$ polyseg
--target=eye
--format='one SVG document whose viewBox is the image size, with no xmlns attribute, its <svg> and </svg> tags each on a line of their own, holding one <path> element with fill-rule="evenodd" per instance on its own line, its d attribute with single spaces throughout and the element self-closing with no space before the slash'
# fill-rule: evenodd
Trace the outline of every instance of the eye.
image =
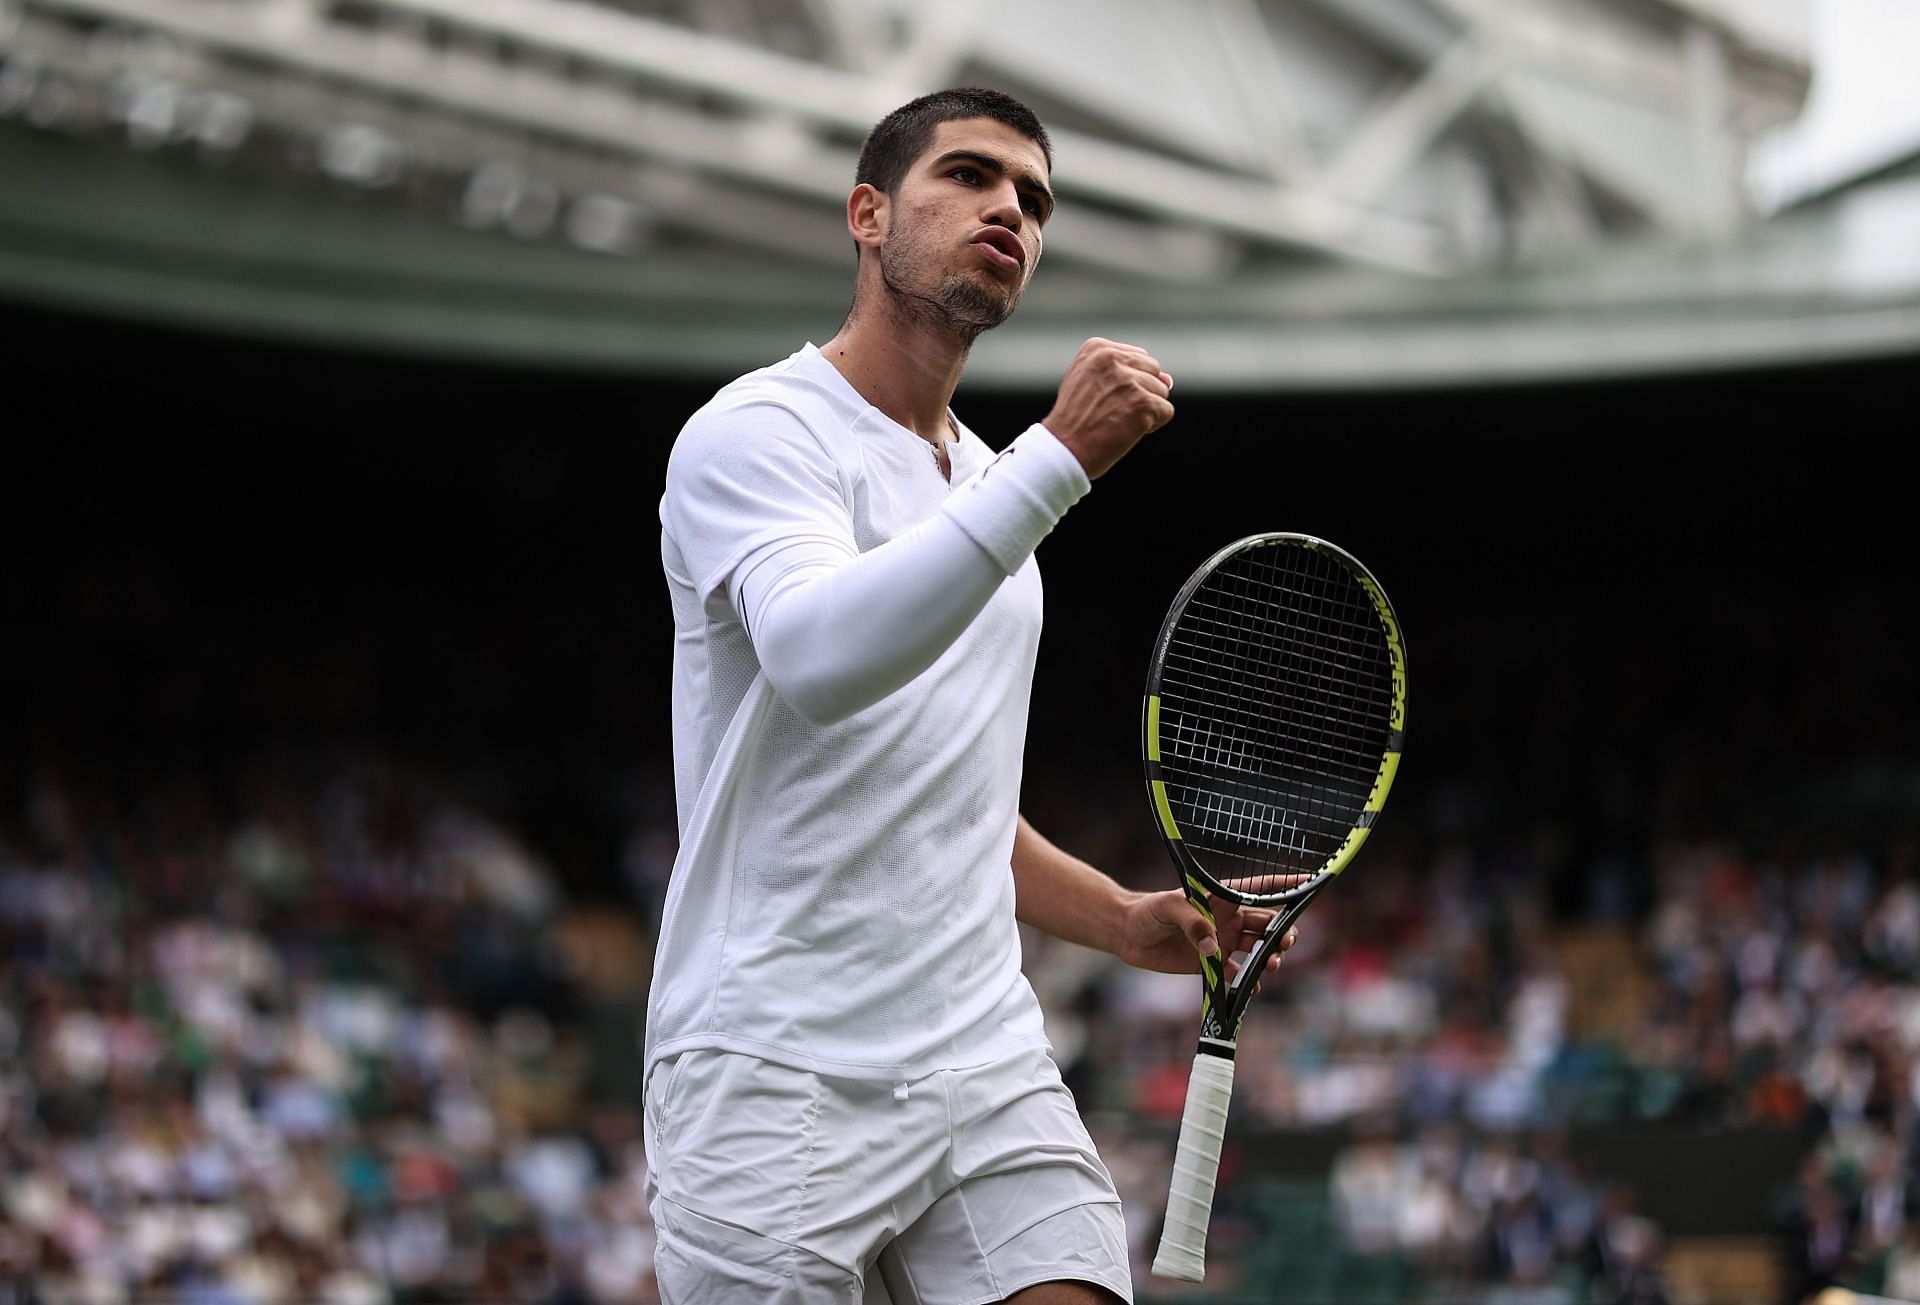
<svg viewBox="0 0 1920 1305">
<path fill-rule="evenodd" d="M 1043 216 L 1041 206 L 1037 198 L 1029 194 L 1022 196 L 1021 205 L 1024 210 L 1035 217 Z"/>
<path fill-rule="evenodd" d="M 949 176 L 966 184 L 975 184 L 981 179 L 978 169 L 968 165 L 962 165 L 951 170 Z"/>
</svg>

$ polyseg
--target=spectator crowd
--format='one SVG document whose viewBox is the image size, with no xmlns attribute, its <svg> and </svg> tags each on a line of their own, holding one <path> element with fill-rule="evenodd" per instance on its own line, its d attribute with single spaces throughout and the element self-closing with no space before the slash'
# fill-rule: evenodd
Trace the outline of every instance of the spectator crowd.
<svg viewBox="0 0 1920 1305">
<path fill-rule="evenodd" d="M 648 933 L 672 850 L 672 828 L 651 817 L 632 828 L 619 905 L 573 900 L 512 822 L 426 766 L 368 753 L 300 763 L 271 758 L 222 774 L 112 776 L 37 765 L 0 811 L 0 1302 L 384 1305 L 388 1302 L 540 1301 L 642 1305 L 653 1300 L 636 1068 Z M 1268 1173 L 1237 1143 L 1223 1175 L 1210 1296 L 1261 1293 L 1310 1300 L 1333 1279 L 1284 1276 L 1307 1250 L 1395 1266 L 1381 1298 L 1542 1305 L 1685 1300 L 1662 1269 L 1666 1230 L 1580 1141 L 1583 1126 L 1628 1123 L 1804 1136 L 1801 1166 L 1770 1196 L 1781 1302 L 1799 1305 L 1829 1283 L 1920 1299 L 1920 1231 L 1913 1192 L 1920 1059 L 1920 862 L 1911 836 L 1748 844 L 1719 833 L 1665 833 L 1638 856 L 1639 905 L 1597 870 L 1575 911 L 1529 852 L 1424 836 L 1413 821 L 1371 850 L 1364 880 L 1323 896 L 1243 1031 L 1234 1134 L 1331 1132 L 1340 1142 L 1313 1181 Z M 1195 980 L 1128 970 L 1082 949 L 1028 934 L 1027 961 L 1058 1055 L 1127 1201 L 1137 1281 L 1147 1283 L 1197 1016 Z M 1158 888 L 1163 854 L 1130 823 L 1088 810 L 1064 834 L 1129 883 Z"/>
<path fill-rule="evenodd" d="M 0 828 L 0 1302 L 99 1305 L 166 1300 L 206 1305 L 374 1305 L 378 1302 L 652 1301 L 637 1103 L 596 1092 L 589 1030 L 594 954 L 566 929 L 551 874 L 509 831 L 439 790 L 432 777 L 386 760 L 361 760 L 297 779 L 269 768 L 242 777 L 224 797 L 202 778 L 117 787 L 86 776 L 37 773 Z"/>
</svg>

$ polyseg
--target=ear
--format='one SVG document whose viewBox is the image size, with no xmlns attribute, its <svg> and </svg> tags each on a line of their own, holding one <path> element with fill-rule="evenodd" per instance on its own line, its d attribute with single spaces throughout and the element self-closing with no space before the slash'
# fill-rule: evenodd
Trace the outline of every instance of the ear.
<svg viewBox="0 0 1920 1305">
<path fill-rule="evenodd" d="M 856 243 L 866 247 L 878 247 L 886 232 L 890 211 L 889 197 L 869 183 L 862 183 L 853 189 L 847 203 L 847 219 L 849 232 Z"/>
</svg>

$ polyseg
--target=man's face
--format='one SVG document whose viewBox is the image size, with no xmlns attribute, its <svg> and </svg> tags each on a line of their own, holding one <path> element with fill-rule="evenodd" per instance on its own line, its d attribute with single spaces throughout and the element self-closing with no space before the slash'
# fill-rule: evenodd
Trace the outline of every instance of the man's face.
<svg viewBox="0 0 1920 1305">
<path fill-rule="evenodd" d="M 1041 229 L 1053 206 L 1044 153 L 1036 142 L 1017 130 L 990 118 L 971 118 L 938 123 L 931 144 L 909 170 L 891 200 L 889 225 L 879 251 L 882 279 L 901 307 L 972 336 L 1000 324 L 1012 314 L 1041 254 Z"/>
</svg>

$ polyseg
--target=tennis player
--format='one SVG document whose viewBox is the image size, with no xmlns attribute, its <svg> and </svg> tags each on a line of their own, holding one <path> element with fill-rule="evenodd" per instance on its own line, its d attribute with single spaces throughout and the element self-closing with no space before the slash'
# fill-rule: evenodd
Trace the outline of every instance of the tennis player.
<svg viewBox="0 0 1920 1305">
<path fill-rule="evenodd" d="M 1053 202 L 1049 137 L 1030 109 L 1000 92 L 961 88 L 921 98 L 888 115 L 867 138 L 846 210 L 858 264 L 851 314 L 835 337 L 730 383 L 685 424 L 670 457 L 662 506 L 662 554 L 675 624 L 672 725 L 681 847 L 665 902 L 646 1032 L 646 1123 L 658 1282 L 665 1305 L 842 1302 L 1057 1305 L 1132 1300 L 1120 1201 L 1051 1059 L 1036 998 L 1022 975 L 1016 919 L 1151 969 L 1193 973 L 1199 958 L 1258 932 L 1270 915 L 1217 903 L 1218 935 L 1178 891 L 1138 894 L 1049 843 L 1018 814 L 1024 739 L 1043 605 L 1034 548 L 1098 477 L 1172 416 L 1171 378 L 1144 348 L 1090 339 L 1068 368 L 1051 411 L 995 455 L 948 407 L 975 337 L 1009 317 L 1038 264 Z"/>
</svg>

